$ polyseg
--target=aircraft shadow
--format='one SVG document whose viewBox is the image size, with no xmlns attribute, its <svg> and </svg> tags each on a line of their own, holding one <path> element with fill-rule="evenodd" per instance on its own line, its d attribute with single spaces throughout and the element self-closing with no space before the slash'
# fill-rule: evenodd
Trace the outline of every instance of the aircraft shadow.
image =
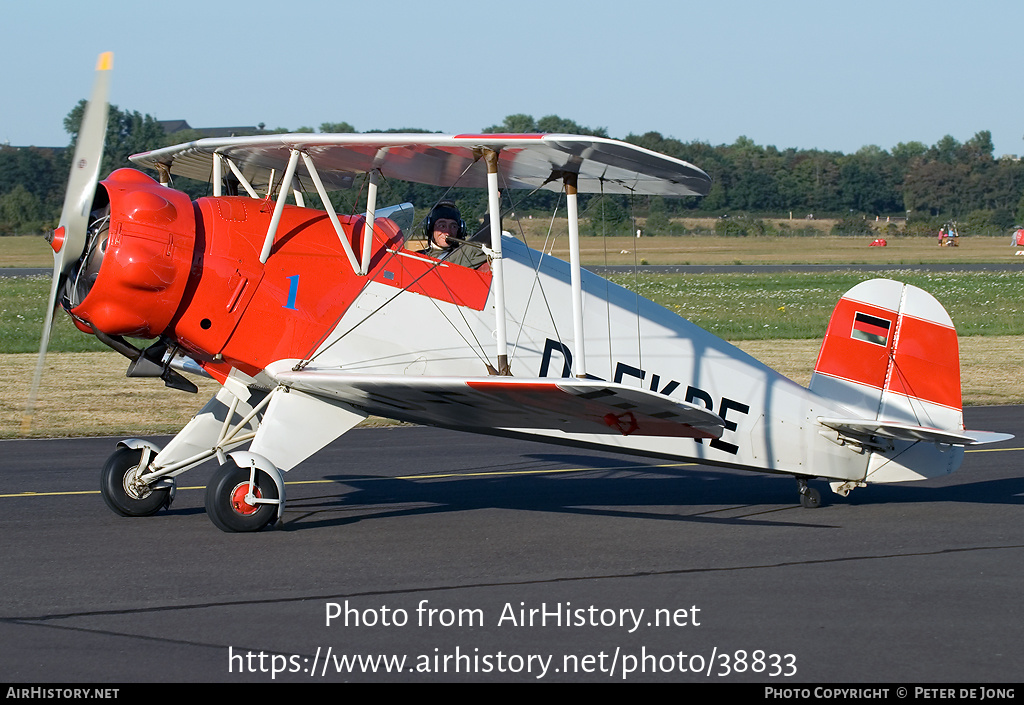
<svg viewBox="0 0 1024 705">
<path fill-rule="evenodd" d="M 870 485 L 866 490 L 856 490 L 842 501 L 854 505 L 877 505 L 893 503 L 907 504 L 914 503 L 956 502 L 960 503 L 1006 505 L 1024 505 L 1024 477 L 981 481 L 938 487 L 928 487 L 913 483 L 881 485 Z"/>
<path fill-rule="evenodd" d="M 668 467 L 616 457 L 598 457 L 580 454 L 537 453 L 518 456 L 514 462 L 477 468 L 447 477 L 411 479 L 349 474 L 329 475 L 325 478 L 350 488 L 346 492 L 290 495 L 283 529 L 302 530 L 394 517 L 499 508 L 681 522 L 747 526 L 788 526 L 812 528 L 837 528 L 828 522 L 828 505 L 870 505 L 956 502 L 978 504 L 1024 504 L 1024 478 L 1008 478 L 936 487 L 917 484 L 874 485 L 856 490 L 846 499 L 833 495 L 825 481 L 811 481 L 823 496 L 820 510 L 805 510 L 799 505 L 796 485 L 791 477 L 703 467 L 693 469 Z"/>
<path fill-rule="evenodd" d="M 791 478 L 716 471 L 689 472 L 616 458 L 560 454 L 532 454 L 518 457 L 562 467 L 538 468 L 534 462 L 525 470 L 522 462 L 515 463 L 519 470 L 498 466 L 474 469 L 473 475 L 409 479 L 362 475 L 330 475 L 326 478 L 348 487 L 349 491 L 289 496 L 284 529 L 298 530 L 339 525 L 382 518 L 495 508 L 671 521 L 758 526 L 792 526 L 832 528 L 819 522 L 772 519 L 764 516 L 788 510 L 805 511 L 799 506 L 796 484 Z M 826 517 L 807 514 L 800 519 L 822 519 Z"/>
<path fill-rule="evenodd" d="M 664 461 L 637 460 L 624 456 L 542 452 L 518 454 L 504 461 L 470 469 L 454 469 L 450 476 L 425 474 L 418 478 L 418 468 L 410 468 L 403 478 L 358 473 L 323 476 L 341 486 L 322 491 L 323 485 L 289 486 L 287 510 L 280 530 L 304 530 L 393 517 L 489 509 L 506 509 L 737 526 L 787 526 L 813 528 L 837 528 L 829 519 L 828 507 L 956 502 L 961 504 L 1024 505 L 1024 476 L 936 486 L 953 480 L 945 479 L 908 484 L 875 484 L 854 490 L 846 499 L 833 494 L 824 479 L 809 482 L 822 494 L 820 510 L 804 510 L 799 503 L 796 484 L 791 476 L 726 469 Z M 206 513 L 203 507 L 172 507 L 167 513 L 184 516 Z"/>
</svg>

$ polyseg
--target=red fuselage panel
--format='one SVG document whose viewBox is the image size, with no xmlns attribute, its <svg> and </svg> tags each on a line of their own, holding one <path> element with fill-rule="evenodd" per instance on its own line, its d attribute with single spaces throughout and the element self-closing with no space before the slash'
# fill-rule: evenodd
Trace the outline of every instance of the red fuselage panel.
<svg viewBox="0 0 1024 705">
<path fill-rule="evenodd" d="M 102 182 L 111 202 L 109 235 L 99 272 L 83 301 L 72 312 L 80 329 L 91 331 L 90 325 L 107 334 L 151 338 L 162 336 L 177 344 L 221 380 L 233 366 L 253 376 L 276 359 L 309 357 L 330 333 L 369 281 L 462 306 L 483 310 L 492 275 L 404 251 L 402 231 L 386 217 L 376 220 L 368 276 L 357 276 L 326 212 L 284 205 L 268 262 L 258 261 L 276 204 L 272 201 L 238 197 L 201 198 L 193 203 L 186 194 L 157 184 L 152 178 L 132 169 L 121 169 Z M 343 234 L 355 253 L 362 253 L 364 217 L 340 216 Z"/>
</svg>

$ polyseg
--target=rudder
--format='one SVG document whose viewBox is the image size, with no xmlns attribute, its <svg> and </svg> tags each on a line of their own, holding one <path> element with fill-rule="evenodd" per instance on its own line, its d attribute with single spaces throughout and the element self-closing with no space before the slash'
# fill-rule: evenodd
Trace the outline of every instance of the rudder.
<svg viewBox="0 0 1024 705">
<path fill-rule="evenodd" d="M 813 391 L 841 403 L 863 418 L 905 422 L 945 430 L 963 430 L 958 342 L 955 329 L 949 315 L 938 301 L 922 289 L 891 280 L 876 279 L 857 284 L 845 294 L 835 308 L 816 363 L 810 386 Z"/>
</svg>

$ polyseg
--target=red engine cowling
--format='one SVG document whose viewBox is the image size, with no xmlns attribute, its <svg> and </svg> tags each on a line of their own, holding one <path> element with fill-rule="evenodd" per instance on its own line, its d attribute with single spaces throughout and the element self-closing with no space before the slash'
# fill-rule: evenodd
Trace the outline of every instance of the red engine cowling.
<svg viewBox="0 0 1024 705">
<path fill-rule="evenodd" d="M 79 271 L 75 285 L 78 293 L 72 300 L 70 311 L 80 329 L 91 333 L 90 324 L 105 334 L 147 338 L 157 337 L 165 331 L 179 308 L 188 284 L 196 239 L 194 206 L 187 194 L 160 185 L 150 177 L 135 170 L 126 168 L 115 171 L 101 184 L 94 207 L 100 203 L 104 192 L 109 202 L 109 224 L 106 232 L 100 232 L 83 259 L 82 270 L 92 267 L 93 272 Z"/>
</svg>

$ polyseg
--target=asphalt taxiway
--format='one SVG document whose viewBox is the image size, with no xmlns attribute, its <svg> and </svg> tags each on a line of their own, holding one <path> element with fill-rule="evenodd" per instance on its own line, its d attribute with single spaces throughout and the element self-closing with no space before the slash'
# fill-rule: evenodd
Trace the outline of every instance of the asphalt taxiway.
<svg viewBox="0 0 1024 705">
<path fill-rule="evenodd" d="M 841 499 L 819 481 L 823 507 L 801 509 L 793 478 L 670 463 L 415 427 L 353 430 L 290 474 L 286 518 L 277 528 L 255 534 L 224 534 L 205 517 L 203 487 L 213 467 L 184 474 L 171 509 L 147 519 L 118 518 L 98 495 L 98 473 L 116 438 L 0 441 L 0 535 L 4 536 L 0 605 L 0 681 L 18 683 L 438 681 L 635 681 L 807 683 L 1013 683 L 1024 679 L 1020 648 L 1024 483 L 1024 406 L 966 409 L 967 427 L 1018 434 L 1016 439 L 969 452 L 960 471 L 938 480 L 863 488 Z"/>
</svg>

